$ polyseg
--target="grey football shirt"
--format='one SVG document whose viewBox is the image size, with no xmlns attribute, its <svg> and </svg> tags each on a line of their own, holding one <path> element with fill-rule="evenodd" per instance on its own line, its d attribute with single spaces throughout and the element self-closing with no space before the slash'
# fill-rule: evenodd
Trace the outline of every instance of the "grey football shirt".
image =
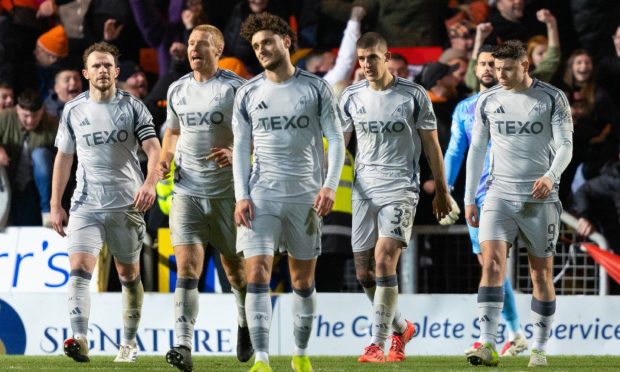
<svg viewBox="0 0 620 372">
<path fill-rule="evenodd" d="M 117 89 L 115 96 L 109 102 L 95 102 L 89 98 L 89 90 L 83 93 L 65 105 L 61 118 L 55 144 L 60 151 L 69 155 L 77 152 L 78 162 L 76 177 L 77 186 L 74 192 L 71 211 L 83 210 L 96 211 L 119 211 L 131 208 L 135 194 L 144 181 L 140 168 L 137 152 L 139 143 L 147 139 L 156 137 L 152 118 L 145 105 L 126 92 Z"/>
<path fill-rule="evenodd" d="M 180 129 L 180 135 L 175 154 L 175 162 L 176 168 L 174 192 L 180 194 L 213 198 L 234 197 L 232 166 L 219 168 L 214 160 L 205 159 L 211 152 L 211 148 L 233 148 L 233 136 L 231 123 L 234 98 L 236 91 L 245 81 L 234 73 L 227 70 L 219 69 L 213 77 L 205 82 L 199 82 L 194 79 L 193 73 L 189 73 L 172 84 L 168 91 L 167 126 L 172 129 Z"/>
<path fill-rule="evenodd" d="M 418 162 L 422 148 L 421 141 L 418 130 L 435 130 L 437 124 L 430 100 L 425 90 L 419 85 L 397 77 L 391 87 L 381 91 L 370 89 L 367 79 L 349 87 L 344 91 L 340 101 L 340 106 L 345 122 L 344 132 L 355 132 L 358 143 L 355 166 L 356 176 L 353 188 L 353 199 L 390 198 L 415 197 L 419 191 L 419 173 Z"/>
<path fill-rule="evenodd" d="M 275 83 L 267 79 L 263 73 L 243 85 L 237 93 L 233 115 L 233 128 L 235 139 L 234 165 L 235 193 L 237 200 L 246 199 L 255 199 L 312 204 L 321 187 L 328 187 L 336 191 L 344 158 L 344 149 L 341 122 L 331 88 L 325 81 L 311 74 L 296 68 L 294 75 L 285 82 Z M 329 144 L 328 153 L 329 169 L 323 186 L 323 134 L 327 139 Z M 254 148 L 252 169 L 250 173 L 250 159 L 248 151 L 252 143 Z"/>
<path fill-rule="evenodd" d="M 472 144 L 474 153 L 478 147 L 485 146 L 491 138 L 491 160 L 488 197 L 494 197 L 515 201 L 544 202 L 554 202 L 558 200 L 558 186 L 560 174 L 570 160 L 570 154 L 566 155 L 564 150 L 559 158 L 556 153 L 560 147 L 572 148 L 572 137 L 573 125 L 570 107 L 565 95 L 562 91 L 546 83 L 534 79 L 531 87 L 519 92 L 508 91 L 499 86 L 490 89 L 480 95 L 476 107 Z M 543 200 L 533 198 L 531 194 L 534 182 L 544 175 L 550 177 L 555 184 L 554 188 L 549 197 Z M 471 148 L 469 157 L 473 160 L 468 162 L 467 173 L 466 204 L 473 204 L 475 190 L 468 174 L 476 172 L 478 163 Z"/>
</svg>

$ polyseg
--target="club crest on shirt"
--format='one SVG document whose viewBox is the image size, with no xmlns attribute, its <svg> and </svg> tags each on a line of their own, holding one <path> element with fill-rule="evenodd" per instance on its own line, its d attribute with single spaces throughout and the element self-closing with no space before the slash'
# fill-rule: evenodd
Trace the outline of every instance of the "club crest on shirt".
<svg viewBox="0 0 620 372">
<path fill-rule="evenodd" d="M 403 104 L 401 104 L 397 106 L 391 114 L 391 117 L 400 118 L 404 117 L 405 115 L 405 105 Z"/>
<path fill-rule="evenodd" d="M 211 107 L 212 106 L 219 105 L 222 100 L 221 93 L 222 92 L 217 92 L 219 93 L 216 93 L 210 102 Z"/>
<path fill-rule="evenodd" d="M 299 99 L 295 106 L 295 110 L 298 111 L 300 111 L 305 110 L 308 103 L 308 100 L 306 96 L 304 95 L 302 95 Z"/>
<path fill-rule="evenodd" d="M 545 112 L 549 110 L 549 108 L 547 102 L 541 100 L 537 100 L 536 105 L 535 103 L 529 113 L 530 116 L 535 115 L 539 116 L 540 115 L 544 114 Z"/>
<path fill-rule="evenodd" d="M 118 124 L 121 126 L 126 126 L 128 121 L 127 115 L 125 113 L 121 113 L 118 119 Z"/>
</svg>

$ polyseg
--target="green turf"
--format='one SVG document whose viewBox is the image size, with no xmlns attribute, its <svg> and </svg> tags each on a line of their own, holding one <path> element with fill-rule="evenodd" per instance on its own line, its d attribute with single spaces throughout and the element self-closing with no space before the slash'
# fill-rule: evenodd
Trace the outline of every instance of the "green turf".
<svg viewBox="0 0 620 372">
<path fill-rule="evenodd" d="M 491 371 L 497 369 L 515 371 L 519 370 L 523 371 L 527 370 L 528 357 L 504 358 L 500 359 L 500 367 L 491 369 L 484 367 L 476 367 L 467 365 L 464 357 L 444 356 L 418 357 L 409 357 L 404 363 L 388 363 L 381 365 L 356 363 L 356 357 L 311 357 L 313 365 L 315 371 L 426 371 L 430 370 L 447 371 Z M 52 371 L 91 370 L 119 371 L 132 370 L 165 371 L 172 372 L 176 370 L 167 365 L 163 356 L 140 356 L 136 364 L 121 364 L 113 363 L 114 356 L 105 357 L 101 356 L 92 357 L 91 362 L 79 364 L 64 356 L 39 357 L 31 356 L 0 356 L 0 371 Z M 620 356 L 549 356 L 548 359 L 550 366 L 545 370 L 562 371 L 620 371 Z M 194 357 L 194 371 L 246 371 L 251 367 L 250 363 L 241 364 L 232 357 Z M 275 371 L 290 371 L 290 357 L 271 357 L 271 365 Z"/>
</svg>

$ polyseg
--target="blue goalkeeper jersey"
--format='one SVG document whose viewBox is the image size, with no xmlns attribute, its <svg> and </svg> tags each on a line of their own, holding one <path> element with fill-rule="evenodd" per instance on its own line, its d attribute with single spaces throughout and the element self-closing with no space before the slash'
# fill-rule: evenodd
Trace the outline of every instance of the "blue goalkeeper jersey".
<svg viewBox="0 0 620 372">
<path fill-rule="evenodd" d="M 475 118 L 475 109 L 477 100 L 480 94 L 476 94 L 458 103 L 453 114 L 451 128 L 451 135 L 448 147 L 446 151 L 444 159 L 447 184 L 452 188 L 456 181 L 459 171 L 472 140 L 472 135 Z M 480 207 L 486 195 L 487 187 L 487 180 L 489 176 L 490 162 L 490 141 L 489 143 L 482 175 L 480 179 L 476 197 L 476 204 Z"/>
</svg>

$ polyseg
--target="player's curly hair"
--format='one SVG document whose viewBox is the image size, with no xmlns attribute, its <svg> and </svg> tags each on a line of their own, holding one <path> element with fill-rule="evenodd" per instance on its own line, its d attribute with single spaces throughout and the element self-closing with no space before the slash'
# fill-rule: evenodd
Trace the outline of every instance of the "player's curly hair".
<svg viewBox="0 0 620 372">
<path fill-rule="evenodd" d="M 279 17 L 266 12 L 251 15 L 241 24 L 240 36 L 250 43 L 254 34 L 260 31 L 270 31 L 281 36 L 289 36 L 291 40 L 291 50 L 296 41 L 296 36 L 286 21 Z"/>
<path fill-rule="evenodd" d="M 492 54 L 493 57 L 501 60 L 506 59 L 510 59 L 521 60 L 527 56 L 527 51 L 524 43 L 518 40 L 509 40 L 497 46 Z"/>
<path fill-rule="evenodd" d="M 111 44 L 104 42 L 98 42 L 91 45 L 84 51 L 83 55 L 83 59 L 84 67 L 87 68 L 87 59 L 90 54 L 94 52 L 108 53 L 112 55 L 114 59 L 115 66 L 118 67 L 119 65 L 118 60 L 120 53 L 117 47 Z"/>
</svg>

